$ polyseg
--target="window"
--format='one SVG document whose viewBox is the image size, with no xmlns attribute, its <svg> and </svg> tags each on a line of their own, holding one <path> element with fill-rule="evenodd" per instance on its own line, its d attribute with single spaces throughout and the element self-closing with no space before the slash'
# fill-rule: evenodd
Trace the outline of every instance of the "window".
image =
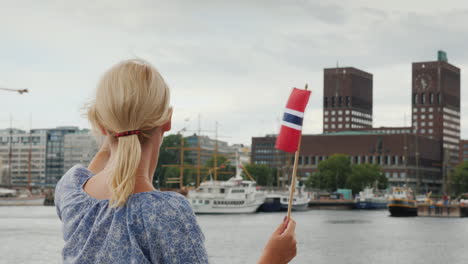
<svg viewBox="0 0 468 264">
<path fill-rule="evenodd" d="M 346 115 L 348 115 L 350 111 L 348 110 L 345 111 Z"/>
<path fill-rule="evenodd" d="M 435 94 L 431 93 L 429 95 L 429 103 L 432 104 L 434 103 L 434 95 Z"/>
<path fill-rule="evenodd" d="M 428 126 L 433 126 L 433 122 L 431 120 L 429 123 L 428 121 Z"/>
<path fill-rule="evenodd" d="M 326 109 L 324 112 L 325 117 L 326 115 L 327 117 L 329 113 Z"/>
<path fill-rule="evenodd" d="M 414 107 L 416 108 L 413 108 L 413 112 L 416 113 L 418 112 L 418 108 Z"/>
<path fill-rule="evenodd" d="M 413 95 L 413 104 L 417 104 L 418 102 L 418 95 L 419 94 L 415 93 Z"/>
<path fill-rule="evenodd" d="M 346 96 L 346 106 L 350 106 L 350 97 L 348 96 Z"/>
<path fill-rule="evenodd" d="M 426 102 L 426 95 L 427 94 L 423 93 L 421 95 L 421 104 L 425 104 Z"/>
<path fill-rule="evenodd" d="M 324 97 L 324 107 L 327 108 L 328 106 L 328 97 Z"/>
<path fill-rule="evenodd" d="M 331 115 L 335 115 L 335 111 L 333 111 L 335 110 L 331 111 Z"/>
<path fill-rule="evenodd" d="M 349 128 L 349 124 L 347 124 L 346 123 L 345 128 Z"/>
<path fill-rule="evenodd" d="M 340 95 L 338 98 L 338 106 L 341 107 L 342 105 L 342 98 Z"/>
<path fill-rule="evenodd" d="M 424 122 L 425 121 L 421 122 L 421 126 L 425 126 L 427 124 Z"/>
<path fill-rule="evenodd" d="M 335 107 L 335 97 L 331 97 L 331 107 Z"/>
<path fill-rule="evenodd" d="M 325 124 L 324 127 L 326 129 L 328 129 L 328 124 Z"/>
<path fill-rule="evenodd" d="M 432 119 L 433 117 L 432 113 L 431 115 L 430 113 L 428 116 L 429 119 Z"/>
<path fill-rule="evenodd" d="M 338 124 L 338 128 L 342 128 L 342 124 Z"/>
<path fill-rule="evenodd" d="M 423 106 L 421 109 L 421 112 L 425 112 L 426 110 Z"/>
<path fill-rule="evenodd" d="M 420 116 L 422 118 L 420 119 L 425 119 L 426 117 L 424 114 Z"/>
<path fill-rule="evenodd" d="M 331 122 L 335 122 L 336 121 L 335 117 L 332 117 L 331 120 Z"/>
<path fill-rule="evenodd" d="M 440 93 L 437 93 L 437 103 L 440 104 L 441 104 L 442 100 L 442 98 Z"/>
<path fill-rule="evenodd" d="M 328 122 L 328 118 L 326 116 L 324 119 L 324 122 Z"/>
<path fill-rule="evenodd" d="M 333 130 L 335 128 L 335 124 L 332 124 L 331 127 Z"/>
<path fill-rule="evenodd" d="M 342 122 L 342 117 L 339 117 L 338 120 L 340 122 Z"/>
<path fill-rule="evenodd" d="M 342 110 L 339 110 L 338 113 L 338 115 L 342 115 L 343 114 Z"/>
<path fill-rule="evenodd" d="M 433 112 L 433 107 L 429 107 L 428 110 L 429 112 Z"/>
<path fill-rule="evenodd" d="M 350 119 L 351 118 L 347 117 L 346 116 L 345 121 L 349 121 Z"/>
<path fill-rule="evenodd" d="M 425 129 L 421 129 L 420 132 L 424 134 L 426 131 Z"/>
</svg>

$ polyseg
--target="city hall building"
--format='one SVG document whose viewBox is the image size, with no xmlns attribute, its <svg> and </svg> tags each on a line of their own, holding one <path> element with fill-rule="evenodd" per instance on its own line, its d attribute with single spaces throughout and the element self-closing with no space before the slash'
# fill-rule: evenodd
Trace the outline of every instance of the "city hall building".
<svg viewBox="0 0 468 264">
<path fill-rule="evenodd" d="M 432 191 L 436 193 L 441 193 L 449 180 L 449 173 L 459 162 L 462 155 L 460 149 L 460 69 L 448 62 L 444 52 L 439 52 L 437 61 L 412 63 L 412 94 L 411 98 L 412 110 L 412 125 L 408 127 L 387 127 L 373 128 L 373 74 L 352 67 L 324 69 L 323 134 L 315 135 L 303 135 L 298 170 L 298 175 L 303 180 L 317 171 L 318 164 L 333 154 L 349 154 L 351 164 L 372 163 L 380 165 L 391 186 L 408 186 L 420 192 Z M 286 182 L 291 170 L 292 156 L 274 149 L 275 135 L 252 138 L 251 158 L 253 163 L 262 164 L 281 169 L 283 173 L 282 181 Z"/>
</svg>

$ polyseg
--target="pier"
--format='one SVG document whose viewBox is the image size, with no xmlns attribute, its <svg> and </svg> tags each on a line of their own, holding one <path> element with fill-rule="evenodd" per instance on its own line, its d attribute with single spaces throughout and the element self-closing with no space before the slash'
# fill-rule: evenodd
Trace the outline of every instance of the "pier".
<svg viewBox="0 0 468 264">
<path fill-rule="evenodd" d="M 422 204 L 418 205 L 418 216 L 429 217 L 452 217 L 456 218 L 461 217 L 467 217 L 468 215 L 468 207 L 463 205 L 437 205 Z"/>
</svg>

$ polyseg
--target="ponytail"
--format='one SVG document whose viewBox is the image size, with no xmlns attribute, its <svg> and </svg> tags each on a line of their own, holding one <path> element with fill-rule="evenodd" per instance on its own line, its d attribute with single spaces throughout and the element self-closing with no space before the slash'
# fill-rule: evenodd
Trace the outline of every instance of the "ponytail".
<svg viewBox="0 0 468 264">
<path fill-rule="evenodd" d="M 126 202 L 128 198 L 133 192 L 135 185 L 137 169 L 138 169 L 141 157 L 141 147 L 138 135 L 129 135 L 131 136 L 119 137 L 118 140 L 117 149 L 115 159 L 115 163 L 113 167 L 113 171 L 111 174 L 110 187 L 112 194 L 110 201 L 110 207 L 116 207 L 123 206 Z"/>
</svg>

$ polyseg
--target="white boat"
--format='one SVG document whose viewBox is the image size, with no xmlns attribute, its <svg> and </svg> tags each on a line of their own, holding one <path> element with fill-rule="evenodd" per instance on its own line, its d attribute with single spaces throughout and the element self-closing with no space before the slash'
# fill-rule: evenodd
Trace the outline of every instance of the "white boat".
<svg viewBox="0 0 468 264">
<path fill-rule="evenodd" d="M 45 196 L 43 195 L 37 195 L 23 194 L 19 194 L 14 190 L 2 188 L 0 188 L 0 206 L 33 206 L 44 205 Z"/>
<path fill-rule="evenodd" d="M 356 208 L 359 209 L 371 209 L 369 210 L 378 209 L 387 209 L 388 197 L 376 194 L 373 188 L 366 188 L 362 191 L 358 193 L 360 194 L 356 197 Z"/>
<path fill-rule="evenodd" d="M 289 192 L 283 190 L 283 191 L 274 190 L 272 191 L 266 191 L 266 198 L 265 203 L 261 206 L 261 211 L 269 212 L 278 211 L 284 211 L 288 209 L 289 199 Z M 309 203 L 311 199 L 310 193 L 309 193 L 304 190 L 304 186 L 301 187 L 297 187 L 294 194 L 294 198 L 292 204 L 292 211 L 302 211 L 307 210 Z"/>
<path fill-rule="evenodd" d="M 265 199 L 265 194 L 259 191 L 255 181 L 244 180 L 241 175 L 240 169 L 237 163 L 236 170 L 236 175 L 227 181 L 214 181 L 212 180 L 201 183 L 199 187 L 195 190 L 190 191 L 188 194 L 188 199 L 192 206 L 195 213 L 200 214 L 204 213 L 209 214 L 224 214 L 247 213 L 251 213 L 256 212 L 258 208 L 262 205 Z"/>
</svg>

